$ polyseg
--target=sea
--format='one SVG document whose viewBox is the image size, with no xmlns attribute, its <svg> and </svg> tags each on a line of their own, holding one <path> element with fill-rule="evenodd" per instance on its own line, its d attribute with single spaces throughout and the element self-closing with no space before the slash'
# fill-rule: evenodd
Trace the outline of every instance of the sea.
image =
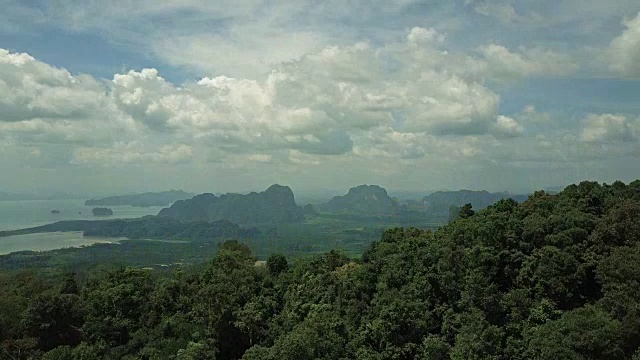
<svg viewBox="0 0 640 360">
<path fill-rule="evenodd" d="M 84 206 L 84 200 L 78 199 L 68 199 L 66 200 L 36 200 L 14 201 L 0 201 L 0 231 L 21 229 L 43 225 L 64 220 L 84 220 L 130 218 L 135 218 L 150 215 L 155 215 L 163 208 L 162 206 L 146 207 L 118 206 L 109 206 L 114 212 L 114 216 L 104 217 L 95 217 L 92 213 L 93 206 Z M 101 242 L 114 242 L 119 239 L 95 237 L 83 237 L 81 232 L 65 232 L 63 233 L 49 233 L 20 235 L 0 238 L 0 255 L 23 250 L 42 251 L 64 248 L 85 246 Z M 52 213 L 52 210 L 58 210 L 57 214 Z"/>
</svg>

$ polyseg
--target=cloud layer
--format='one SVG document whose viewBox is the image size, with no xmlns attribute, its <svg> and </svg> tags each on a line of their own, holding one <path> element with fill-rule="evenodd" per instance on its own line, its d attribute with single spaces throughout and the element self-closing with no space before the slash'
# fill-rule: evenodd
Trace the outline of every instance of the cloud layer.
<svg viewBox="0 0 640 360">
<path fill-rule="evenodd" d="M 612 108 L 559 110 L 521 94 L 514 102 L 511 90 L 534 81 L 573 81 L 594 69 L 600 77 L 635 81 L 640 75 L 640 16 L 631 3 L 621 2 L 617 10 L 583 27 L 604 23 L 617 14 L 622 27 L 580 49 L 557 42 L 496 36 L 482 39 L 465 30 L 471 17 L 490 34 L 492 27 L 538 29 L 570 21 L 540 8 L 525 9 L 505 1 L 463 1 L 447 7 L 433 5 L 429 25 L 417 16 L 426 4 L 411 0 L 318 4 L 308 1 L 268 5 L 253 1 L 242 1 L 232 8 L 194 1 L 125 3 L 105 9 L 97 3 L 64 1 L 40 5 L 45 16 L 40 25 L 32 23 L 30 28 L 8 19 L 5 32 L 63 24 L 76 33 L 95 32 L 129 49 L 138 48 L 151 58 L 148 68 L 124 69 L 105 78 L 55 66 L 26 53 L 0 49 L 0 147 L 4 155 L 1 165 L 32 168 L 79 169 L 145 169 L 155 173 L 179 168 L 192 176 L 219 176 L 227 186 L 234 186 L 233 177 L 244 172 L 256 174 L 245 186 L 291 179 L 320 187 L 374 179 L 397 182 L 397 187 L 418 187 L 427 173 L 438 172 L 434 177 L 442 187 L 464 173 L 499 167 L 545 173 L 564 163 L 566 168 L 578 168 L 597 159 L 639 159 L 640 114 Z M 378 22 L 394 22 L 399 24 L 366 34 Z M 16 7 L 14 14 L 34 14 L 35 8 Z M 180 18 L 169 14 L 181 14 L 190 24 L 165 25 Z M 176 82 L 176 69 L 195 75 Z M 316 179 L 337 171 L 334 179 Z M 411 180 L 393 180 L 405 173 Z M 455 180 L 459 187 L 473 180 Z M 307 16 L 309 26 L 295 18 Z M 479 183 L 492 184 L 491 176 Z M 204 187 L 204 179 L 193 186 Z M 461 20 L 456 11 L 468 17 Z"/>
</svg>

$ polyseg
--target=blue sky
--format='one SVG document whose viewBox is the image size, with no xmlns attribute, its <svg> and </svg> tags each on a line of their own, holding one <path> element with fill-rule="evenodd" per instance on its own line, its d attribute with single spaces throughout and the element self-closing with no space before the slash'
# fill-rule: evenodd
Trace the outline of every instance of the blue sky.
<svg viewBox="0 0 640 360">
<path fill-rule="evenodd" d="M 0 178 L 0 191 L 40 189 L 108 193 L 177 188 L 193 191 L 245 191 L 280 182 L 300 191 L 318 189 L 345 190 L 360 183 L 376 183 L 393 190 L 476 189 L 526 191 L 590 179 L 607 182 L 640 178 L 640 4 L 636 1 L 519 1 L 497 0 L 421 1 L 416 0 L 276 1 L 243 0 L 227 4 L 196 0 L 172 1 L 14 1 L 0 0 L 0 133 L 0 165 L 7 175 Z"/>
</svg>

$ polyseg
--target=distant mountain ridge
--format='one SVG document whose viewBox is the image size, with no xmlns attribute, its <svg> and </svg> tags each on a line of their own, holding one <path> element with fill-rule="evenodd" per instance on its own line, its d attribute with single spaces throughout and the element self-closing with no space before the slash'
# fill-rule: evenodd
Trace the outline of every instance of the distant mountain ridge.
<svg viewBox="0 0 640 360">
<path fill-rule="evenodd" d="M 178 201 L 168 208 L 162 209 L 157 215 L 181 220 L 196 221 L 208 221 L 225 220 L 239 224 L 245 224 L 288 223 L 302 221 L 304 217 L 302 208 L 296 205 L 293 192 L 289 187 L 275 184 L 263 192 L 253 192 L 246 195 L 229 193 L 218 197 L 210 193 L 200 194 L 191 199 Z"/>
<path fill-rule="evenodd" d="M 366 215 L 393 215 L 397 214 L 399 207 L 398 203 L 394 199 L 390 197 L 385 189 L 377 185 L 360 185 L 350 189 L 346 195 L 333 197 L 330 201 L 323 205 L 320 209 L 333 213 L 348 213 Z"/>
<path fill-rule="evenodd" d="M 156 192 L 149 192 L 140 194 L 126 195 L 112 196 L 99 199 L 92 199 L 85 201 L 85 205 L 90 206 L 120 206 L 127 205 L 139 207 L 162 206 L 168 206 L 179 200 L 182 200 L 192 198 L 194 194 L 182 191 L 170 190 L 172 191 Z"/>
</svg>

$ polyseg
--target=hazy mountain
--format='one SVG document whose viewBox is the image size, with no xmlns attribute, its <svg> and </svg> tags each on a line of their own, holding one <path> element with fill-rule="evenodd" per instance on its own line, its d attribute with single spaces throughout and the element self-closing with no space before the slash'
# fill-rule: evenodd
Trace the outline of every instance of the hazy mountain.
<svg viewBox="0 0 640 360">
<path fill-rule="evenodd" d="M 303 220 L 303 210 L 296 205 L 293 192 L 288 186 L 273 185 L 265 191 L 259 193 L 253 192 L 246 195 L 236 194 L 226 194 L 219 197 L 209 193 L 197 195 L 191 199 L 178 201 L 171 206 L 160 211 L 159 216 L 165 216 L 181 220 L 204 221 L 227 220 L 239 224 L 289 223 Z"/>
<path fill-rule="evenodd" d="M 330 201 L 321 207 L 322 210 L 334 213 L 348 213 L 368 215 L 393 215 L 397 213 L 399 207 L 396 201 L 388 195 L 385 189 L 376 185 L 361 185 L 350 189 L 346 195 L 333 197 Z"/>
<path fill-rule="evenodd" d="M 85 201 L 85 205 L 90 206 L 113 206 L 128 205 L 140 207 L 159 206 L 167 206 L 172 204 L 177 201 L 191 198 L 195 195 L 193 194 L 181 191 L 170 190 L 172 191 L 158 192 L 150 192 L 139 194 L 128 195 L 112 196 L 100 199 L 93 199 Z"/>
</svg>

